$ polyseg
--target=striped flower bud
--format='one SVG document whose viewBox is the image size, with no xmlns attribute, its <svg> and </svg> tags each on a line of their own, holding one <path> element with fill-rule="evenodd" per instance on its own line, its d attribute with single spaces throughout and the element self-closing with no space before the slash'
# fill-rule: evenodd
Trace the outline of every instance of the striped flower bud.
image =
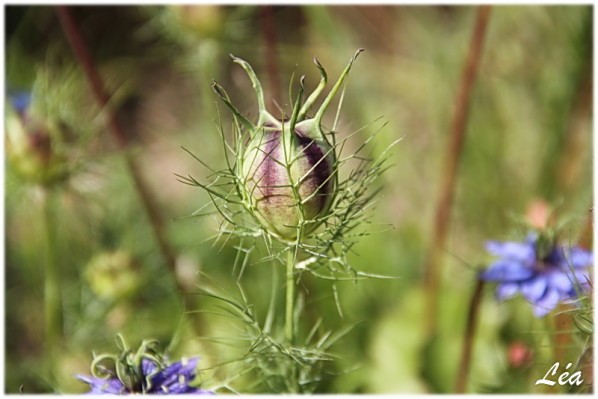
<svg viewBox="0 0 598 399">
<path fill-rule="evenodd" d="M 216 92 L 231 110 L 237 122 L 249 132 L 249 138 L 240 152 L 238 176 L 239 189 L 244 205 L 257 220 L 263 228 L 276 237 L 285 241 L 292 241 L 303 238 L 317 227 L 328 213 L 335 194 L 337 161 L 335 149 L 322 130 L 321 121 L 324 113 L 342 84 L 358 54 L 364 50 L 359 50 L 352 58 L 313 118 L 306 118 L 306 113 L 315 102 L 325 87 L 327 80 L 326 72 L 316 58 L 314 61 L 320 72 L 321 78 L 317 87 L 304 103 L 301 103 L 304 77 L 301 78 L 301 88 L 290 119 L 280 121 L 273 117 L 266 109 L 261 85 L 251 66 L 244 60 L 232 56 L 234 62 L 239 64 L 247 72 L 257 96 L 259 119 L 255 124 L 247 120 L 232 104 L 223 89 L 214 82 L 213 86 Z"/>
</svg>

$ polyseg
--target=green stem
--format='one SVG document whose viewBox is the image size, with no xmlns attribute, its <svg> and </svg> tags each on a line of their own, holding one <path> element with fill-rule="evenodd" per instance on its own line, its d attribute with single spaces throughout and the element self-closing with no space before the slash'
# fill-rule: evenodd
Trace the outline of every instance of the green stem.
<svg viewBox="0 0 598 399">
<path fill-rule="evenodd" d="M 290 248 L 287 255 L 286 286 L 286 300 L 285 323 L 285 336 L 289 346 L 289 350 L 294 345 L 295 341 L 294 309 L 295 289 L 294 273 L 295 263 L 295 252 Z M 289 393 L 296 393 L 300 392 L 300 387 L 298 381 L 298 364 L 293 361 L 290 365 L 288 384 Z"/>
<path fill-rule="evenodd" d="M 289 249 L 287 257 L 286 282 L 286 301 L 285 324 L 285 335 L 288 342 L 292 345 L 294 344 L 294 298 L 295 294 L 294 289 L 294 260 L 295 260 L 293 251 Z"/>
<path fill-rule="evenodd" d="M 54 218 L 53 196 L 54 194 L 50 189 L 46 189 L 43 206 L 45 237 L 46 241 L 45 256 L 44 291 L 45 342 L 46 364 L 50 373 L 52 369 L 52 364 L 59 340 L 62 334 L 62 303 L 60 283 L 60 276 L 59 265 L 56 258 L 56 224 Z"/>
<path fill-rule="evenodd" d="M 441 255 L 446 251 L 445 246 L 448 233 L 452 206 L 457 179 L 457 174 L 463 150 L 466 128 L 475 80 L 480 62 L 491 9 L 490 5 L 484 5 L 477 8 L 475 25 L 471 37 L 467 59 L 463 67 L 458 91 L 454 100 L 455 107 L 449 134 L 449 142 L 447 146 L 441 181 L 440 193 L 437 200 L 432 240 L 424 268 L 424 289 L 426 297 L 426 309 L 425 332 L 429 340 L 437 334 L 438 298 L 442 283 Z"/>
</svg>

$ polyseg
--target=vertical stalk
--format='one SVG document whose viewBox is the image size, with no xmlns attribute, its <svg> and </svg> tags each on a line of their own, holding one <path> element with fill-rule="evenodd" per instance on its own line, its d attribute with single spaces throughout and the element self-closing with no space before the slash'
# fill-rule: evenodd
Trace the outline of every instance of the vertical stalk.
<svg viewBox="0 0 598 399">
<path fill-rule="evenodd" d="M 119 149 L 123 151 L 128 169 L 133 180 L 136 191 L 140 198 L 162 255 L 176 283 L 182 288 L 175 277 L 175 252 L 167 241 L 162 217 L 148 187 L 143 182 L 140 171 L 133 157 L 127 149 L 128 145 L 128 140 L 124 130 L 118 121 L 114 112 L 108 109 L 107 116 L 108 132 L 112 135 Z M 64 32 L 80 65 L 84 72 L 96 101 L 101 108 L 108 108 L 109 97 L 104 87 L 101 77 L 96 69 L 85 43 L 71 13 L 70 6 L 57 6 L 56 11 Z"/>
<path fill-rule="evenodd" d="M 540 348 L 547 348 L 545 353 L 541 353 L 546 356 L 546 364 L 555 364 L 558 360 L 558 352 L 556 338 L 556 333 L 555 318 L 548 315 L 543 318 L 543 322 L 545 326 L 544 331 L 546 341 L 545 345 L 542 340 Z M 547 385 L 543 387 L 543 392 L 550 393 L 562 393 L 562 388 L 560 384 L 556 384 L 555 386 L 551 386 Z M 544 338 L 540 334 L 541 340 Z M 565 367 L 564 366 L 561 362 L 561 367 Z"/>
<path fill-rule="evenodd" d="M 295 260 L 293 251 L 289 250 L 287 255 L 286 274 L 286 300 L 285 323 L 285 336 L 290 345 L 294 345 L 294 300 L 295 294 L 294 290 L 295 286 L 294 279 L 294 272 Z"/>
<path fill-rule="evenodd" d="M 442 272 L 440 258 L 441 252 L 445 245 L 449 222 L 449 218 L 453 200 L 458 166 L 462 151 L 472 92 L 482 52 L 486 32 L 490 14 L 491 6 L 486 5 L 477 7 L 475 26 L 471 38 L 467 60 L 463 68 L 459 88 L 455 100 L 455 109 L 449 133 L 449 143 L 443 166 L 444 173 L 442 176 L 440 192 L 437 203 L 432 242 L 425 268 L 424 288 L 427 301 L 426 305 L 427 309 L 426 334 L 430 337 L 434 336 L 436 332 L 438 294 Z"/>
<path fill-rule="evenodd" d="M 54 193 L 51 188 L 45 188 L 44 193 L 43 208 L 44 218 L 43 223 L 45 231 L 46 246 L 45 251 L 44 292 L 45 341 L 45 359 L 48 375 L 52 375 L 52 366 L 55 355 L 62 333 L 62 297 L 59 264 L 56 257 L 56 225 L 54 217 Z"/>
<path fill-rule="evenodd" d="M 567 304 L 559 303 L 554 312 L 552 318 L 553 332 L 554 358 L 554 362 L 560 362 L 560 364 L 566 364 L 570 354 L 570 349 L 574 344 L 574 336 L 575 326 L 571 310 L 572 310 Z"/>
<path fill-rule="evenodd" d="M 555 170 L 554 177 L 556 188 L 555 192 L 560 193 L 569 193 L 580 184 L 580 179 L 583 175 L 584 168 L 587 161 L 588 148 L 591 148 L 592 130 L 591 124 L 593 99 L 592 63 L 590 55 L 590 59 L 585 65 L 572 105 L 572 109 L 569 117 L 561 146 L 558 162 L 554 163 Z"/>
<path fill-rule="evenodd" d="M 588 207 L 588 214 L 585 219 L 583 228 L 582 229 L 578 243 L 580 247 L 590 250 L 592 249 L 593 235 L 594 220 L 593 215 L 593 205 L 590 203 Z"/>
<path fill-rule="evenodd" d="M 295 260 L 295 254 L 293 250 L 289 249 L 287 256 L 286 273 L 286 286 L 285 321 L 285 337 L 290 349 L 294 345 L 295 341 L 294 304 L 295 294 L 295 282 L 294 278 Z M 298 364 L 293 361 L 290 365 L 288 384 L 289 393 L 298 393 L 300 388 L 298 382 Z"/>
<path fill-rule="evenodd" d="M 557 140 L 544 151 L 544 159 L 541 166 L 542 174 L 539 180 L 539 187 L 548 199 L 566 198 L 576 195 L 576 190 L 582 187 L 591 185 L 591 174 L 588 182 L 584 180 L 589 165 L 591 169 L 592 160 L 593 78 L 593 20 L 592 9 L 585 9 L 584 16 L 579 22 L 579 33 L 568 45 L 576 49 L 577 58 L 574 66 L 567 73 L 571 82 L 571 94 L 567 94 L 570 104 L 563 103 L 563 107 L 569 107 L 566 115 L 558 116 L 550 122 L 556 127 L 552 131 L 557 135 Z M 559 212 L 566 212 L 566 209 L 559 209 Z"/>
<path fill-rule="evenodd" d="M 143 182 L 141 170 L 138 166 L 134 157 L 128 149 L 128 139 L 123 128 L 117 119 L 115 112 L 109 108 L 109 96 L 105 89 L 102 79 L 95 66 L 86 44 L 74 20 L 69 6 L 56 6 L 56 12 L 60 23 L 67 39 L 86 77 L 99 108 L 106 109 L 107 121 L 107 131 L 112 136 L 118 147 L 124 155 L 127 167 L 134 184 L 135 190 L 140 199 L 159 249 L 179 295 L 183 308 L 186 312 L 190 310 L 190 304 L 184 294 L 185 288 L 176 276 L 176 253 L 168 241 L 163 218 L 149 187 Z M 201 323 L 192 323 L 192 327 L 196 332 L 201 333 Z M 196 318 L 201 317 L 196 314 Z"/>
<path fill-rule="evenodd" d="M 465 393 L 470 367 L 477 321 L 480 307 L 482 294 L 484 285 L 484 281 L 478 278 L 474 292 L 471 298 L 469 309 L 467 322 L 462 349 L 455 387 L 455 394 Z"/>
</svg>

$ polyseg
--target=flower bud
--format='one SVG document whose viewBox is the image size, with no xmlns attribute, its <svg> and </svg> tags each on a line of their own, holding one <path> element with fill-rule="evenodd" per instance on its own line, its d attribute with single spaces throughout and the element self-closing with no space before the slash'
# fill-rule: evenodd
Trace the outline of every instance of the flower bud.
<svg viewBox="0 0 598 399">
<path fill-rule="evenodd" d="M 84 275 L 92 291 L 98 296 L 105 299 L 115 301 L 128 298 L 135 294 L 139 289 L 141 285 L 138 268 L 133 258 L 127 252 L 121 251 L 104 252 L 97 255 L 90 260 L 85 269 Z"/>
<path fill-rule="evenodd" d="M 514 368 L 519 368 L 524 367 L 530 365 L 534 357 L 532 349 L 522 341 L 515 341 L 509 344 L 507 351 L 508 364 Z"/>
<path fill-rule="evenodd" d="M 266 126 L 250 140 L 243 158 L 242 174 L 244 181 L 245 195 L 261 222 L 270 231 L 283 238 L 292 239 L 296 237 L 301 221 L 312 221 L 328 209 L 333 196 L 335 156 L 331 146 L 325 141 L 311 138 L 299 128 L 295 127 L 294 131 L 290 131 L 290 126 Z M 305 226 L 306 234 L 315 227 L 315 222 Z"/>
<path fill-rule="evenodd" d="M 259 118 L 256 124 L 251 123 L 237 111 L 222 88 L 214 82 L 214 90 L 231 110 L 237 122 L 249 132 L 249 139 L 241 148 L 237 181 L 244 205 L 267 232 L 284 241 L 300 240 L 313 231 L 322 222 L 329 211 L 335 195 L 338 167 L 335 149 L 323 132 L 321 122 L 323 115 L 348 73 L 356 57 L 363 50 L 359 50 L 351 60 L 313 118 L 306 118 L 306 114 L 324 88 L 327 80 L 326 72 L 317 59 L 314 60 L 320 72 L 321 77 L 319 85 L 303 104 L 300 103 L 303 92 L 303 76 L 301 80 L 301 88 L 290 119 L 279 121 L 266 111 L 261 85 L 251 66 L 245 61 L 232 56 L 234 62 L 240 64 L 247 73 L 257 94 Z"/>
<path fill-rule="evenodd" d="M 77 379 L 89 385 L 91 394 L 127 395 L 132 394 L 166 394 L 170 395 L 183 394 L 210 395 L 214 392 L 201 389 L 196 385 L 197 367 L 200 357 L 183 358 L 177 362 L 170 362 L 168 358 L 160 348 L 157 340 L 143 340 L 140 346 L 136 351 L 128 346 L 122 335 L 117 334 L 117 342 L 121 353 L 104 353 L 94 356 L 91 366 L 91 375 L 76 375 Z"/>
<path fill-rule="evenodd" d="M 13 170 L 23 179 L 32 183 L 47 185 L 63 180 L 67 175 L 67 164 L 65 158 L 56 152 L 53 145 L 54 127 L 31 114 L 30 109 L 31 96 L 26 93 L 13 96 L 7 104 L 5 121 L 6 125 L 6 148 L 9 163 Z"/>
</svg>

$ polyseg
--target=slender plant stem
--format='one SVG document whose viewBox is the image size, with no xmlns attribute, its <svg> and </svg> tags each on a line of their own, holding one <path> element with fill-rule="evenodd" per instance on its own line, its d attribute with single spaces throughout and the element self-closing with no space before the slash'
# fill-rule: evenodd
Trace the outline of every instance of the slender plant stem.
<svg viewBox="0 0 598 399">
<path fill-rule="evenodd" d="M 583 169 L 587 151 L 592 138 L 591 131 L 592 108 L 593 102 L 593 83 L 592 52 L 587 50 L 585 61 L 580 71 L 580 76 L 563 139 L 559 161 L 555 165 L 555 192 L 564 195 L 571 193 L 582 184 Z M 555 360 L 566 365 L 570 352 L 570 348 L 575 342 L 575 326 L 572 313 L 568 305 L 560 303 L 553 315 Z M 578 243 L 580 247 L 591 250 L 592 244 L 593 221 L 590 203 L 590 211 L 584 222 Z"/>
<path fill-rule="evenodd" d="M 593 98 L 592 64 L 590 55 L 590 59 L 586 64 L 573 101 L 569 118 L 561 146 L 562 149 L 558 161 L 555 165 L 556 192 L 560 194 L 572 192 L 580 183 L 580 179 L 583 175 L 584 163 L 586 162 L 592 137 L 592 130 L 591 126 Z"/>
<path fill-rule="evenodd" d="M 108 131 L 124 154 L 127 166 L 152 228 L 153 233 L 163 257 L 178 287 L 183 290 L 175 274 L 175 253 L 167 240 L 162 217 L 148 187 L 143 181 L 140 171 L 132 155 L 128 150 L 128 139 L 126 134 L 113 111 L 108 108 L 107 117 Z M 106 109 L 109 105 L 109 97 L 106 91 L 102 80 L 94 64 L 80 31 L 73 18 L 69 6 L 56 6 L 57 14 L 65 34 L 88 81 L 96 101 L 101 108 Z"/>
<path fill-rule="evenodd" d="M 43 205 L 45 236 L 46 243 L 44 285 L 44 304 L 45 326 L 45 337 L 46 347 L 45 351 L 47 372 L 51 375 L 56 352 L 62 333 L 62 300 L 60 274 L 59 266 L 56 255 L 56 222 L 54 216 L 54 193 L 51 188 L 44 189 L 44 198 Z"/>
<path fill-rule="evenodd" d="M 589 183 L 584 181 L 585 170 L 591 163 L 593 103 L 593 37 L 592 33 L 593 25 L 592 13 L 588 12 L 580 23 L 580 34 L 571 46 L 576 48 L 579 55 L 579 66 L 570 73 L 571 78 L 576 80 L 575 89 L 570 98 L 570 106 L 563 130 L 558 132 L 561 136 L 557 147 L 552 151 L 545 151 L 545 157 L 543 173 L 546 177 L 540 180 L 540 184 L 544 183 L 542 188 L 547 198 L 566 198 L 576 193 L 576 189 Z M 559 121 L 555 126 L 561 125 Z M 563 208 L 558 211 L 563 213 Z"/>
<path fill-rule="evenodd" d="M 481 56 L 491 8 L 490 6 L 479 6 L 477 10 L 475 25 L 471 38 L 467 59 L 462 72 L 460 84 L 455 100 L 455 109 L 449 133 L 449 143 L 443 166 L 444 174 L 442 175 L 440 193 L 437 204 L 434 222 L 433 236 L 425 267 L 424 287 L 427 300 L 427 308 L 426 333 L 428 337 L 433 337 L 436 332 L 438 297 L 442 272 L 440 258 L 441 252 L 445 245 L 449 222 L 450 213 L 454 195 L 457 171 L 462 151 L 465 134 L 465 129 L 471 102 L 471 96 Z"/>
<path fill-rule="evenodd" d="M 293 250 L 289 250 L 287 255 L 286 274 L 286 298 L 285 321 L 285 336 L 287 341 L 290 346 L 293 346 L 295 342 L 294 308 L 295 292 L 295 281 L 294 277 L 295 261 L 295 254 Z M 298 364 L 294 363 L 290 364 L 289 377 L 289 393 L 298 393 L 300 388 L 298 384 L 298 380 L 297 376 L 298 370 Z"/>
<path fill-rule="evenodd" d="M 554 330 L 553 332 L 554 336 L 553 340 L 555 356 L 554 361 L 562 364 L 566 364 L 566 362 L 570 356 L 570 349 L 574 344 L 574 334 L 575 326 L 571 309 L 568 304 L 559 303 L 556 308 L 553 314 L 553 318 L 552 322 Z"/>
<path fill-rule="evenodd" d="M 579 246 L 586 249 L 590 250 L 592 249 L 593 233 L 594 222 L 593 217 L 593 206 L 591 203 L 588 208 L 588 214 L 584 221 L 584 225 L 580 234 L 579 242 Z"/>
<path fill-rule="evenodd" d="M 542 336 L 540 335 L 541 339 L 540 344 L 542 348 L 547 348 L 545 354 L 543 353 L 546 357 L 546 364 L 553 364 L 557 362 L 558 356 L 556 337 L 555 319 L 551 315 L 547 315 L 543 320 L 546 343 L 542 342 Z M 556 384 L 558 385 L 552 386 L 546 385 L 543 387 L 545 392 L 553 392 L 557 393 L 561 392 L 561 388 L 560 384 Z"/>
<path fill-rule="evenodd" d="M 295 288 L 294 275 L 295 259 L 293 250 L 289 250 L 287 255 L 286 276 L 286 300 L 285 323 L 285 335 L 288 342 L 292 345 L 294 344 L 294 306 Z"/>
<path fill-rule="evenodd" d="M 484 281 L 478 278 L 470 303 L 466 328 L 464 336 L 462 351 L 455 386 L 455 393 L 465 393 L 466 386 L 469 374 L 470 367 L 477 322 L 482 296 Z"/>
</svg>

